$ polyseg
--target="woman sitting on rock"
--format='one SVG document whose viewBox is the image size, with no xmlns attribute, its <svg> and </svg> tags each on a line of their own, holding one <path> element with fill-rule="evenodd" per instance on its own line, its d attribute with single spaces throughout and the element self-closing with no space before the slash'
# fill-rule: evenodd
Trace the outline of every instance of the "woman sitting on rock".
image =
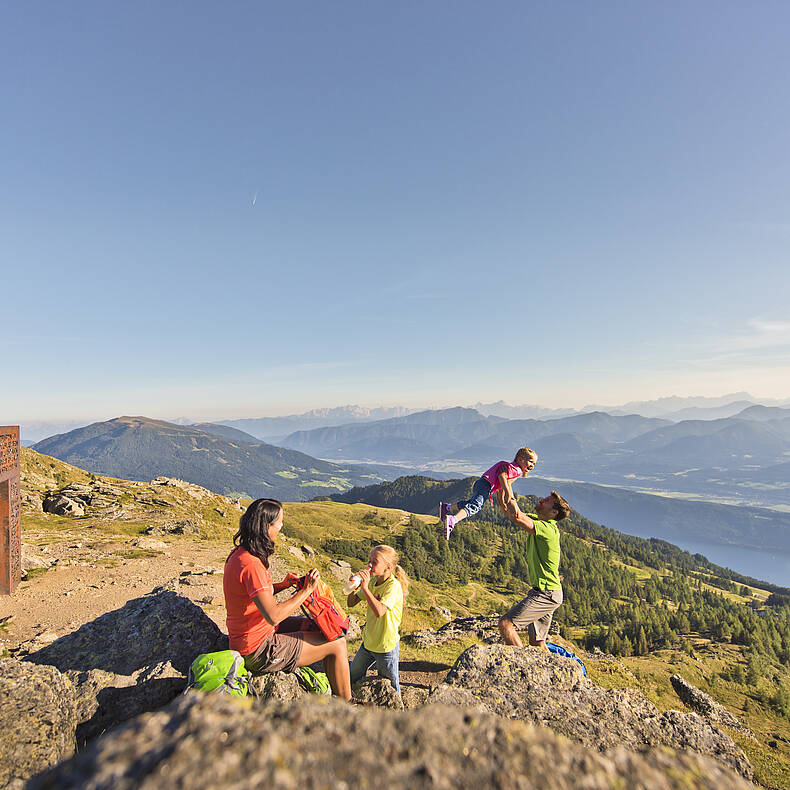
<svg viewBox="0 0 790 790">
<path fill-rule="evenodd" d="M 283 524 L 283 507 L 281 502 L 271 499 L 258 499 L 252 503 L 240 519 L 240 527 L 234 538 L 235 548 L 226 560 L 223 583 L 230 648 L 239 651 L 244 658 L 246 669 L 256 675 L 277 671 L 289 671 L 322 660 L 334 695 L 350 700 L 351 696 L 346 642 L 344 637 L 329 643 L 320 631 L 309 629 L 307 618 L 292 616 L 315 588 L 319 578 L 318 569 L 313 569 L 307 574 L 305 586 L 286 600 L 278 603 L 273 596 L 292 585 L 286 581 L 273 584 L 268 562 L 275 549 L 275 541 Z"/>
</svg>

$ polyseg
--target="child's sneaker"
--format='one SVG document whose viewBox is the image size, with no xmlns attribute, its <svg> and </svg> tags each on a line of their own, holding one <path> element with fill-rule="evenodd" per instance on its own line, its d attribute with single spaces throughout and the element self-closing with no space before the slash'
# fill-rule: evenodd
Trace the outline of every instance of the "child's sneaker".
<svg viewBox="0 0 790 790">
<path fill-rule="evenodd" d="M 450 507 L 450 503 L 444 502 L 439 502 L 439 518 L 444 524 L 445 516 L 449 515 Z"/>
<path fill-rule="evenodd" d="M 445 540 L 449 541 L 450 536 L 456 524 L 456 520 L 454 516 L 447 514 L 443 520 L 444 530 L 444 534 Z"/>
</svg>

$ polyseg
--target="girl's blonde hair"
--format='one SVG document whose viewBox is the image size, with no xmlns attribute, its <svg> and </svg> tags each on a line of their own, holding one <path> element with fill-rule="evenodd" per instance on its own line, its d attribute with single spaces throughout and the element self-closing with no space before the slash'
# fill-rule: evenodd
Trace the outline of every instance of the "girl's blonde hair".
<svg viewBox="0 0 790 790">
<path fill-rule="evenodd" d="M 517 452 L 514 458 L 514 463 L 518 463 L 520 459 L 521 460 L 532 459 L 535 464 L 538 459 L 538 455 L 535 451 L 530 448 L 526 447 L 521 447 Z"/>
<path fill-rule="evenodd" d="M 371 549 L 370 553 L 380 556 L 392 567 L 394 575 L 401 585 L 404 598 L 408 595 L 409 579 L 403 568 L 398 564 L 399 556 L 394 548 L 386 544 L 380 544 Z"/>
</svg>

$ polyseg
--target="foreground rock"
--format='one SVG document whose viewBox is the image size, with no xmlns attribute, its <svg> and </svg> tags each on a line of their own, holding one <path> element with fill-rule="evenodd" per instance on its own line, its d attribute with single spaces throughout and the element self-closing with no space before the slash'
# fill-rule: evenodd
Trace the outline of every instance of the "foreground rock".
<svg viewBox="0 0 790 790">
<path fill-rule="evenodd" d="M 377 706 L 397 710 L 404 709 L 404 703 L 389 679 L 376 677 L 362 678 L 352 687 L 353 698 L 363 704 Z"/>
<path fill-rule="evenodd" d="M 265 701 L 273 700 L 288 701 L 304 697 L 309 693 L 301 686 L 297 677 L 294 673 L 276 672 L 252 677 L 249 681 L 250 691 L 253 696 Z"/>
<path fill-rule="evenodd" d="M 710 696 L 686 681 L 682 676 L 675 674 L 670 677 L 670 681 L 675 691 L 684 704 L 712 723 L 724 726 L 744 733 L 754 737 L 752 732 L 742 724 L 738 718 L 723 705 L 717 702 Z"/>
<path fill-rule="evenodd" d="M 106 730 L 139 714 L 152 711 L 162 707 L 183 691 L 187 679 L 167 661 L 150 667 L 146 667 L 129 676 L 93 669 L 86 671 L 69 670 L 65 673 L 76 689 L 77 711 L 76 741 L 78 749 Z"/>
<path fill-rule="evenodd" d="M 748 779 L 752 778 L 752 768 L 742 750 L 725 734 L 695 714 L 676 711 L 661 713 L 638 691 L 603 689 L 584 677 L 578 662 L 534 648 L 516 648 L 503 645 L 477 646 L 465 650 L 448 674 L 444 684 L 461 688 L 460 699 L 472 697 L 477 703 L 502 716 L 527 720 L 546 726 L 586 746 L 602 750 L 617 746 L 624 746 L 633 749 L 663 745 L 710 755 Z M 445 690 L 440 686 L 429 695 L 428 701 L 453 702 Z"/>
<path fill-rule="evenodd" d="M 22 781 L 70 756 L 75 748 L 76 705 L 75 690 L 71 682 L 52 666 L 38 666 L 13 659 L 0 659 L 0 787 L 21 786 Z"/>
<path fill-rule="evenodd" d="M 189 599 L 178 594 L 172 589 L 162 587 L 129 602 L 121 608 L 103 615 L 26 657 L 28 661 L 55 666 L 62 671 L 71 670 L 84 671 L 99 669 L 111 673 L 130 676 L 144 668 L 168 662 L 179 672 L 185 675 L 197 654 L 228 648 L 227 638 L 204 612 Z"/>
<path fill-rule="evenodd" d="M 643 756 L 620 747 L 605 755 L 566 740 L 545 729 L 475 711 L 434 705 L 405 713 L 353 706 L 332 700 L 308 698 L 295 702 L 270 702 L 261 706 L 212 695 L 187 695 L 159 712 L 142 716 L 98 739 L 80 754 L 30 782 L 31 790 L 47 788 L 97 790 L 101 788 L 155 790 L 165 786 L 198 790 L 221 787 L 279 789 L 338 787 L 378 790 L 382 787 L 435 788 L 520 788 L 524 790 L 609 789 L 628 787 L 632 790 L 745 790 L 752 785 L 712 760 L 691 754 L 649 749 Z"/>
</svg>

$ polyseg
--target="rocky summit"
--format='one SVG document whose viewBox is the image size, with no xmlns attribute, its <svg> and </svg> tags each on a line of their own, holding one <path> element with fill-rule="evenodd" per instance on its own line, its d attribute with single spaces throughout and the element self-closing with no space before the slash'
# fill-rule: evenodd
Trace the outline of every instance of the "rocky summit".
<svg viewBox="0 0 790 790">
<path fill-rule="evenodd" d="M 352 706 L 326 698 L 265 703 L 193 694 L 178 699 L 159 712 L 141 716 L 92 743 L 85 751 L 29 782 L 30 790 L 77 789 L 152 790 L 167 786 L 198 790 L 221 787 L 287 789 L 411 787 L 415 788 L 493 788 L 531 790 L 613 790 L 627 787 L 633 790 L 744 790 L 752 785 L 713 760 L 696 754 L 650 749 L 640 754 L 620 746 L 603 754 L 528 723 L 506 719 L 490 713 L 436 705 L 405 712 Z"/>
</svg>

